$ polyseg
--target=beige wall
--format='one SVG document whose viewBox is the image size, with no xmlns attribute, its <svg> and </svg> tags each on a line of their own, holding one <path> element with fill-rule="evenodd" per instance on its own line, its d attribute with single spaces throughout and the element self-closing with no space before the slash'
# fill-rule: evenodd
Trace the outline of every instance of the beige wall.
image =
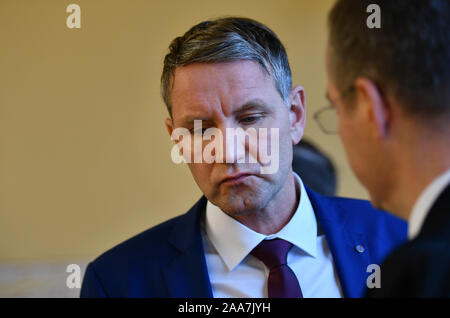
<svg viewBox="0 0 450 318">
<path fill-rule="evenodd" d="M 365 193 L 350 172 L 338 137 L 323 135 L 313 120 L 312 113 L 325 104 L 325 75 L 323 63 L 325 40 L 325 18 L 333 0 L 277 0 L 177 1 L 97 0 L 46 1 L 0 0 L 0 260 L 93 257 L 129 237 L 171 217 L 185 212 L 201 195 L 186 166 L 175 165 L 170 158 L 171 142 L 164 127 L 165 109 L 159 95 L 159 80 L 163 59 L 170 41 L 201 20 L 224 15 L 243 15 L 259 20 L 273 29 L 285 44 L 290 57 L 294 83 L 303 85 L 306 90 L 308 117 L 306 135 L 333 157 L 338 168 L 340 180 L 339 195 L 365 197 Z M 75 2 L 81 6 L 82 26 L 79 30 L 66 28 L 66 6 Z"/>
</svg>

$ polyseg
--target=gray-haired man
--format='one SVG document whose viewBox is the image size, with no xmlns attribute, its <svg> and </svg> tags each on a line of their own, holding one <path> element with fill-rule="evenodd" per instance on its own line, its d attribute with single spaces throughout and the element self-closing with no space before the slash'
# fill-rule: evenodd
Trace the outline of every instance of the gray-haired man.
<svg viewBox="0 0 450 318">
<path fill-rule="evenodd" d="M 405 223 L 371 207 L 367 201 L 324 197 L 307 188 L 298 175 L 292 172 L 292 148 L 302 137 L 305 125 L 305 98 L 302 86 L 292 87 L 290 69 L 285 49 L 275 34 L 265 26 L 253 20 L 233 17 L 200 23 L 172 42 L 164 63 L 162 78 L 162 95 L 171 116 L 165 120 L 168 132 L 177 143 L 196 182 L 204 195 L 187 213 L 150 229 L 107 251 L 88 266 L 80 296 L 148 297 L 360 297 L 365 289 L 368 265 L 380 263 L 388 252 L 406 237 Z M 269 151 L 277 152 L 278 164 L 274 172 L 264 173 L 260 141 L 268 141 Z M 258 132 L 257 139 L 245 138 L 239 141 L 244 151 L 239 153 L 233 145 L 235 138 L 227 138 L 237 130 Z M 217 137 L 222 135 L 221 146 L 209 152 L 214 161 L 192 160 L 196 153 L 205 153 Z M 214 131 L 216 138 L 203 138 L 209 131 Z M 174 137 L 178 131 L 184 132 L 183 138 Z"/>
</svg>

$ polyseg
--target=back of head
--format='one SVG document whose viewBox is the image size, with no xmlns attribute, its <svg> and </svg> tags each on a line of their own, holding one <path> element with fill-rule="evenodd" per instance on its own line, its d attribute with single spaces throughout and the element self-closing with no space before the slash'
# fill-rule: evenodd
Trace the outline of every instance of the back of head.
<svg viewBox="0 0 450 318">
<path fill-rule="evenodd" d="M 357 77 L 362 76 L 369 78 L 375 82 L 381 92 L 388 93 L 395 98 L 408 114 L 421 119 L 439 118 L 443 114 L 450 115 L 450 0 L 338 0 L 329 15 L 329 51 L 330 71 L 334 81 L 341 92 L 352 85 Z M 371 11 L 367 9 L 370 4 L 379 4 L 381 23 L 380 28 L 370 28 L 367 22 Z"/>
<path fill-rule="evenodd" d="M 184 66 L 195 63 L 212 63 L 229 62 L 241 60 L 249 60 L 257 62 L 268 75 L 272 76 L 276 89 L 287 104 L 292 84 L 290 68 L 286 52 L 284 47 L 274 32 L 264 25 L 251 19 L 235 17 L 227 17 L 209 21 L 204 21 L 194 26 L 183 35 L 174 39 L 169 46 L 169 53 L 165 56 L 163 72 L 161 78 L 161 94 L 171 116 L 172 114 L 170 97 L 175 69 Z"/>
</svg>

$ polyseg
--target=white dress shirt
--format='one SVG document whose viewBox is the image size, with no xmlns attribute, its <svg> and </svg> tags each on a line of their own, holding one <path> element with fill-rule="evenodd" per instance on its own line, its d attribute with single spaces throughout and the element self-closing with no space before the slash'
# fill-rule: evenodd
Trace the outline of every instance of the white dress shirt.
<svg viewBox="0 0 450 318">
<path fill-rule="evenodd" d="M 207 266 L 214 298 L 224 298 L 231 297 L 244 298 L 248 297 L 259 298 L 267 298 L 267 282 L 269 271 L 261 261 L 249 253 L 264 239 L 280 238 L 290 242 L 293 246 L 288 253 L 287 264 L 294 272 L 299 282 L 304 297 L 342 297 L 342 293 L 332 257 L 324 235 L 318 235 L 317 230 L 318 226 L 312 206 L 300 177 L 294 173 L 297 187 L 300 191 L 300 197 L 299 204 L 295 213 L 288 223 L 277 233 L 267 236 L 252 230 L 228 215 L 208 201 L 206 209 L 206 215 L 203 234 L 203 240 Z"/>
<path fill-rule="evenodd" d="M 418 235 L 429 212 L 432 206 L 439 196 L 445 189 L 450 182 L 450 169 L 445 172 L 433 180 L 425 189 L 418 198 L 415 203 L 412 210 L 408 223 L 408 235 L 409 241 L 413 239 Z"/>
</svg>

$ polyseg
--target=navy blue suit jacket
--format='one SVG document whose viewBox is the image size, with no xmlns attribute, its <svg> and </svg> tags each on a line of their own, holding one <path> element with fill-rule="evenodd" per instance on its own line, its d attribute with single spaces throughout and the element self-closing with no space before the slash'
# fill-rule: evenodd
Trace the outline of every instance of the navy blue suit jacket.
<svg viewBox="0 0 450 318">
<path fill-rule="evenodd" d="M 213 297 L 205 259 L 201 233 L 201 220 L 204 216 L 207 199 L 203 197 L 185 214 L 174 218 L 141 233 L 104 253 L 88 265 L 84 277 L 80 297 Z M 307 189 L 308 194 L 314 209 L 318 221 L 324 233 L 332 254 L 344 296 L 349 297 L 363 297 L 366 287 L 366 279 L 371 273 L 366 272 L 368 264 L 380 264 L 392 249 L 406 240 L 407 227 L 405 222 L 382 211 L 376 210 L 367 201 L 332 197 L 325 197 Z M 357 245 L 363 246 L 365 252 L 357 251 Z"/>
</svg>

